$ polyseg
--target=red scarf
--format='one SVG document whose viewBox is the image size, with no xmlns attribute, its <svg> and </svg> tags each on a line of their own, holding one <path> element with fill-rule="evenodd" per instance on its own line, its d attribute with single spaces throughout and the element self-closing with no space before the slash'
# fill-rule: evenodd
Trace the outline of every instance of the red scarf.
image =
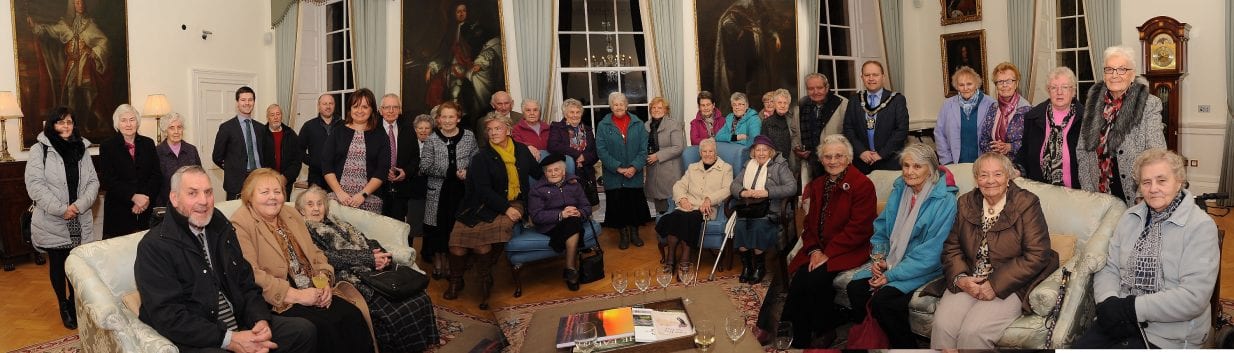
<svg viewBox="0 0 1234 353">
<path fill-rule="evenodd" d="M 999 103 L 998 115 L 995 127 L 993 140 L 1007 142 L 1006 136 L 1011 116 L 1013 115 L 1020 97 L 1021 96 L 1017 93 L 1007 98 L 998 97 L 998 105 Z"/>
<path fill-rule="evenodd" d="M 631 122 L 630 118 L 631 117 L 627 114 L 621 116 L 613 115 L 612 120 L 613 124 L 617 127 L 624 141 L 626 139 L 628 128 Z"/>
<path fill-rule="evenodd" d="M 1102 193 L 1110 193 L 1110 180 L 1114 177 L 1114 173 L 1112 169 L 1113 163 L 1113 155 L 1108 153 L 1107 148 L 1108 135 L 1121 108 L 1125 95 L 1115 98 L 1107 91 L 1104 100 L 1105 107 L 1102 112 L 1104 120 L 1103 121 L 1102 132 L 1096 150 L 1100 172 L 1100 176 L 1098 186 L 1098 191 Z"/>
</svg>

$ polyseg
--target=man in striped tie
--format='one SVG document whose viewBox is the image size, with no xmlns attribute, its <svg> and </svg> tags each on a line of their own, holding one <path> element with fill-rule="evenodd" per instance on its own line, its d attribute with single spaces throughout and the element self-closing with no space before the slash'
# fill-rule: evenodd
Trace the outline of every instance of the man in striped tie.
<svg viewBox="0 0 1234 353">
<path fill-rule="evenodd" d="M 141 302 L 139 318 L 176 345 L 181 352 L 257 352 L 274 350 L 286 352 L 314 352 L 316 328 L 307 319 L 281 316 L 272 313 L 263 298 L 261 288 L 255 284 L 252 269 L 244 258 L 233 229 L 223 214 L 214 208 L 214 196 L 209 176 L 201 166 L 180 167 L 171 178 L 170 200 L 175 212 L 168 212 L 165 220 L 150 230 L 138 245 L 134 274 Z"/>
</svg>

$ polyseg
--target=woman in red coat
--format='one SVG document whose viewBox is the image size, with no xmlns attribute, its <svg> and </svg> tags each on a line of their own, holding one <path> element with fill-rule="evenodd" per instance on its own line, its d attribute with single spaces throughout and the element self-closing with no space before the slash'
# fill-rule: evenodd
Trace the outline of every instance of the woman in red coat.
<svg viewBox="0 0 1234 353">
<path fill-rule="evenodd" d="M 844 322 L 834 303 L 835 292 L 832 282 L 840 272 L 861 266 L 868 259 L 877 199 L 873 183 L 852 165 L 853 148 L 846 138 L 838 134 L 824 137 L 816 152 L 826 172 L 809 183 L 803 193 L 802 210 L 807 213 L 801 238 L 802 247 L 789 264 L 791 281 L 787 300 L 782 313 L 783 320 L 794 322 L 794 348 L 829 348 L 836 339 L 835 328 Z"/>
</svg>

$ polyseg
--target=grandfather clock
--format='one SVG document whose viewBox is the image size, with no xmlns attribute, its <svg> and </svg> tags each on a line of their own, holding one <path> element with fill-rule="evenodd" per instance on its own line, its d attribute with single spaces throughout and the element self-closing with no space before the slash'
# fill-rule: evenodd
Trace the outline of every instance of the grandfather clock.
<svg viewBox="0 0 1234 353">
<path fill-rule="evenodd" d="M 1162 117 L 1166 142 L 1170 150 L 1178 151 L 1178 136 L 1181 107 L 1181 81 L 1185 75 L 1187 33 L 1190 25 L 1166 16 L 1159 16 L 1150 19 L 1137 28 L 1143 48 L 1145 68 L 1144 76 L 1148 82 L 1150 92 L 1161 100 L 1163 104 Z"/>
</svg>

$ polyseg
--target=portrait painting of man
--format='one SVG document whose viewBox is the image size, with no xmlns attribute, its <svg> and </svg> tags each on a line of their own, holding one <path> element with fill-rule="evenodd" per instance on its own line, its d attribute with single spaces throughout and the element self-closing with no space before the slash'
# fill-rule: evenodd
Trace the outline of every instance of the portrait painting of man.
<svg viewBox="0 0 1234 353">
<path fill-rule="evenodd" d="M 506 90 L 506 75 L 500 7 L 500 1 L 484 0 L 406 0 L 403 4 L 402 25 L 403 31 L 401 64 L 404 99 L 404 111 L 410 114 L 428 113 L 432 108 L 446 101 L 457 101 L 462 109 L 464 126 L 468 126 L 492 109 L 489 102 L 494 92 Z"/>
<path fill-rule="evenodd" d="M 24 116 L 22 126 L 23 148 L 32 145 L 38 132 L 42 131 L 44 114 L 57 106 L 67 106 L 72 109 L 77 126 L 83 137 L 96 142 L 104 140 L 113 134 L 111 112 L 120 104 L 129 102 L 129 86 L 126 11 L 126 1 L 78 0 L 49 0 L 45 1 L 13 0 L 14 31 L 16 51 L 18 93 Z"/>
<path fill-rule="evenodd" d="M 796 97 L 797 87 L 797 39 L 795 19 L 795 0 L 696 0 L 698 60 L 701 90 L 709 90 L 715 95 L 717 108 L 726 113 L 729 111 L 729 96 L 735 92 L 743 92 L 756 101 L 765 93 L 781 88 L 787 89 Z"/>
<path fill-rule="evenodd" d="M 989 82 L 990 74 L 987 70 L 985 52 L 984 30 L 956 33 L 941 35 L 941 44 L 943 59 L 944 88 L 945 96 L 949 97 L 957 93 L 950 83 L 950 78 L 959 68 L 967 66 L 977 72 Z M 991 87 L 987 83 L 982 87 Z"/>
</svg>

